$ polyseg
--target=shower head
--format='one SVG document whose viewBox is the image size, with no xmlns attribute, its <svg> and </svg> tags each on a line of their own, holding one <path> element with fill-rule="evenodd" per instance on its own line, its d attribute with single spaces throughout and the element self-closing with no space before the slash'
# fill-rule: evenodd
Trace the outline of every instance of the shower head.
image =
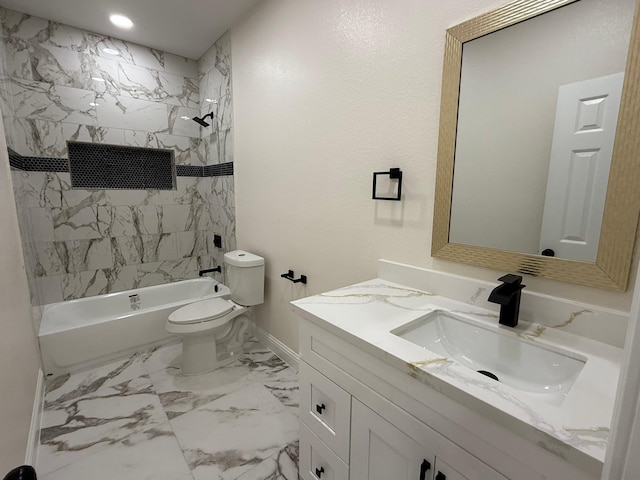
<svg viewBox="0 0 640 480">
<path fill-rule="evenodd" d="M 211 112 L 209 114 L 205 115 L 201 118 L 197 117 L 193 117 L 192 120 L 196 121 L 199 124 L 204 127 L 207 127 L 211 125 L 209 123 L 205 121 L 209 116 L 213 122 L 214 114 L 215 113 Z"/>
<path fill-rule="evenodd" d="M 192 120 L 193 120 L 199 124 L 204 127 L 207 127 L 211 125 L 203 119 L 206 117 L 201 118 L 197 117 L 193 117 Z"/>
</svg>

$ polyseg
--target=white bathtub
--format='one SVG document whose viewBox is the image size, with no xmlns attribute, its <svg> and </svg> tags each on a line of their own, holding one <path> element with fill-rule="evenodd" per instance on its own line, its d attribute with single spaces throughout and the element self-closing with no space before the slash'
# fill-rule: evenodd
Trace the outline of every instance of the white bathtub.
<svg viewBox="0 0 640 480">
<path fill-rule="evenodd" d="M 199 278 L 155 286 L 46 305 L 44 309 L 39 334 L 40 345 L 45 373 L 55 375 L 80 370 L 105 363 L 179 338 L 164 331 L 168 315 L 181 306 L 197 301 L 218 296 L 228 298 L 230 294 L 229 288 L 210 278 Z M 138 294 L 140 302 L 138 311 L 132 309 L 129 296 Z"/>
</svg>

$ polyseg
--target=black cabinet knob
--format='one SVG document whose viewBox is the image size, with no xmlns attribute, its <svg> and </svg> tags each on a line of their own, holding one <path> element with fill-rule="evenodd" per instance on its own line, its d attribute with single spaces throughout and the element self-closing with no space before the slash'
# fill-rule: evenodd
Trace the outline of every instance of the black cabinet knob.
<svg viewBox="0 0 640 480">
<path fill-rule="evenodd" d="M 317 413 L 321 415 L 325 409 L 326 408 L 324 404 L 316 404 L 316 409 Z"/>
<path fill-rule="evenodd" d="M 315 473 L 316 477 L 321 478 L 321 477 L 324 472 L 324 468 L 322 467 L 318 468 L 315 468 Z"/>
<path fill-rule="evenodd" d="M 437 476 L 436 474 L 435 480 L 446 480 L 446 475 L 439 471 L 438 470 Z"/>
</svg>

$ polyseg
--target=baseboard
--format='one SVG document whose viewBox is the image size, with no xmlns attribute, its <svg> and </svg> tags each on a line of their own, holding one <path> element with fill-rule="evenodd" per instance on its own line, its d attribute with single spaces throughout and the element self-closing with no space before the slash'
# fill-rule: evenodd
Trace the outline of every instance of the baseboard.
<svg viewBox="0 0 640 480">
<path fill-rule="evenodd" d="M 296 371 L 298 371 L 299 361 L 299 354 L 272 335 L 252 322 L 252 330 L 254 335 L 259 341 L 272 350 L 275 354 Z"/>
<path fill-rule="evenodd" d="M 39 444 L 41 420 L 44 403 L 45 383 L 45 379 L 43 371 L 39 369 L 35 393 L 31 420 L 24 463 L 27 465 L 35 466 L 37 462 L 37 456 Z"/>
</svg>

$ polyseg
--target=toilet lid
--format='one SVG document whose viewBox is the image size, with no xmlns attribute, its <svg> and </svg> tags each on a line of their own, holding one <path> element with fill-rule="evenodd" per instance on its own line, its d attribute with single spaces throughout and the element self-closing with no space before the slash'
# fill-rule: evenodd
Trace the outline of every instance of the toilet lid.
<svg viewBox="0 0 640 480">
<path fill-rule="evenodd" d="M 188 324 L 209 321 L 225 315 L 233 310 L 233 303 L 221 298 L 217 297 L 215 298 L 196 302 L 180 308 L 170 314 L 168 318 L 169 322 L 176 324 Z"/>
</svg>

